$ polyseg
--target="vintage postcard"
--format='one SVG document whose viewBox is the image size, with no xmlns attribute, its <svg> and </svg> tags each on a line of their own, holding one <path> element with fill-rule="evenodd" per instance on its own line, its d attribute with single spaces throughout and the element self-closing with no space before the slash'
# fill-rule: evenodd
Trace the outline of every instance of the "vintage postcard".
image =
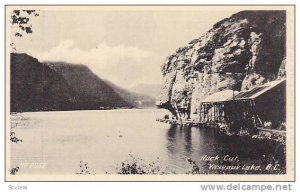
<svg viewBox="0 0 300 192">
<path fill-rule="evenodd" d="M 6 5 L 6 181 L 293 181 L 295 168 L 294 137 L 294 6 L 147 6 L 26 6 Z"/>
</svg>

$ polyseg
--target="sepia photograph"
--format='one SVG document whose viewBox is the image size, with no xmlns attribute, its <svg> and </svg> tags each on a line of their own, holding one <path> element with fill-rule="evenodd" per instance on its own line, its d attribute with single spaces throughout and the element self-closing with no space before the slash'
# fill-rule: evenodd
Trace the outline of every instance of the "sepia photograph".
<svg viewBox="0 0 300 192">
<path fill-rule="evenodd" d="M 5 177 L 7 181 L 277 181 L 293 181 L 295 172 L 294 81 L 294 6 L 152 6 L 148 5 L 136 6 L 39 6 L 29 5 L 25 6 L 7 5 L 5 9 L 6 79 Z"/>
</svg>

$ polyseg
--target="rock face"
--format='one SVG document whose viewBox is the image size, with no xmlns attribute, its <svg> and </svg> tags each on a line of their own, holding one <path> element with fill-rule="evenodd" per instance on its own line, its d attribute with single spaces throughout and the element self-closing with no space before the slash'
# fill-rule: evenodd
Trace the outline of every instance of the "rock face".
<svg viewBox="0 0 300 192">
<path fill-rule="evenodd" d="M 193 40 L 184 47 L 179 48 L 174 54 L 168 56 L 161 68 L 163 79 L 163 83 L 161 87 L 159 97 L 156 104 L 160 107 L 174 111 L 175 104 L 187 99 L 191 101 L 191 114 L 196 113 L 201 101 L 213 93 L 225 90 L 246 90 L 279 78 L 285 78 L 286 34 L 286 15 L 285 11 L 242 11 L 215 24 L 212 29 L 207 32 L 197 39 Z"/>
</svg>

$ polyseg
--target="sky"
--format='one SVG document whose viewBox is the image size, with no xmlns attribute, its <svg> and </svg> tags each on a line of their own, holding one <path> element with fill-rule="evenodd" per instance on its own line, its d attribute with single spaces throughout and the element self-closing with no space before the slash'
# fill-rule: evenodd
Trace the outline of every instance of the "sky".
<svg viewBox="0 0 300 192">
<path fill-rule="evenodd" d="M 218 9 L 206 8 L 199 7 L 190 9 L 189 7 L 174 8 L 162 7 L 154 7 L 147 9 L 140 7 L 116 7 L 112 8 L 106 7 L 99 9 L 91 8 L 81 9 L 59 8 L 51 7 L 51 9 L 44 8 L 39 11 L 39 16 L 31 18 L 32 27 L 33 33 L 19 38 L 11 36 L 12 40 L 15 44 L 17 52 L 27 53 L 42 62 L 47 61 L 62 61 L 77 64 L 82 64 L 86 65 L 96 74 L 101 78 L 106 79 L 124 88 L 130 88 L 140 84 L 160 84 L 162 77 L 160 69 L 167 56 L 173 53 L 178 48 L 186 45 L 192 40 L 199 37 L 213 26 L 217 22 L 241 10 L 231 9 L 225 7 Z"/>
</svg>

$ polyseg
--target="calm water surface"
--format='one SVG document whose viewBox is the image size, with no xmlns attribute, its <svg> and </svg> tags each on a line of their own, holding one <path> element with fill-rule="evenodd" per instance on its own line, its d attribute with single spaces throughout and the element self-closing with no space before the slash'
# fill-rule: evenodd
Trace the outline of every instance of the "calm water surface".
<svg viewBox="0 0 300 192">
<path fill-rule="evenodd" d="M 218 154 L 220 156 L 225 155 L 238 156 L 243 159 L 259 159 L 262 154 L 256 150 L 258 146 L 253 146 L 240 140 L 228 140 L 214 134 L 213 130 L 206 128 L 171 126 L 171 125 L 155 121 L 156 118 L 164 116 L 166 110 L 154 109 L 124 109 L 120 110 L 80 111 L 44 112 L 28 112 L 20 114 L 27 120 L 21 120 L 19 126 L 13 129 L 17 137 L 23 140 L 23 142 L 16 143 L 11 143 L 11 167 L 18 166 L 22 163 L 44 163 L 47 165 L 43 168 L 29 168 L 23 167 L 18 174 L 74 174 L 79 168 L 79 161 L 88 162 L 91 172 L 98 174 L 102 174 L 106 172 L 113 172 L 115 168 L 120 166 L 123 161 L 130 159 L 129 153 L 137 158 L 141 158 L 147 162 L 159 161 L 162 166 L 166 166 L 177 173 L 186 173 L 189 167 L 186 159 L 190 158 L 201 164 L 200 158 L 204 155 L 213 156 Z"/>
</svg>

